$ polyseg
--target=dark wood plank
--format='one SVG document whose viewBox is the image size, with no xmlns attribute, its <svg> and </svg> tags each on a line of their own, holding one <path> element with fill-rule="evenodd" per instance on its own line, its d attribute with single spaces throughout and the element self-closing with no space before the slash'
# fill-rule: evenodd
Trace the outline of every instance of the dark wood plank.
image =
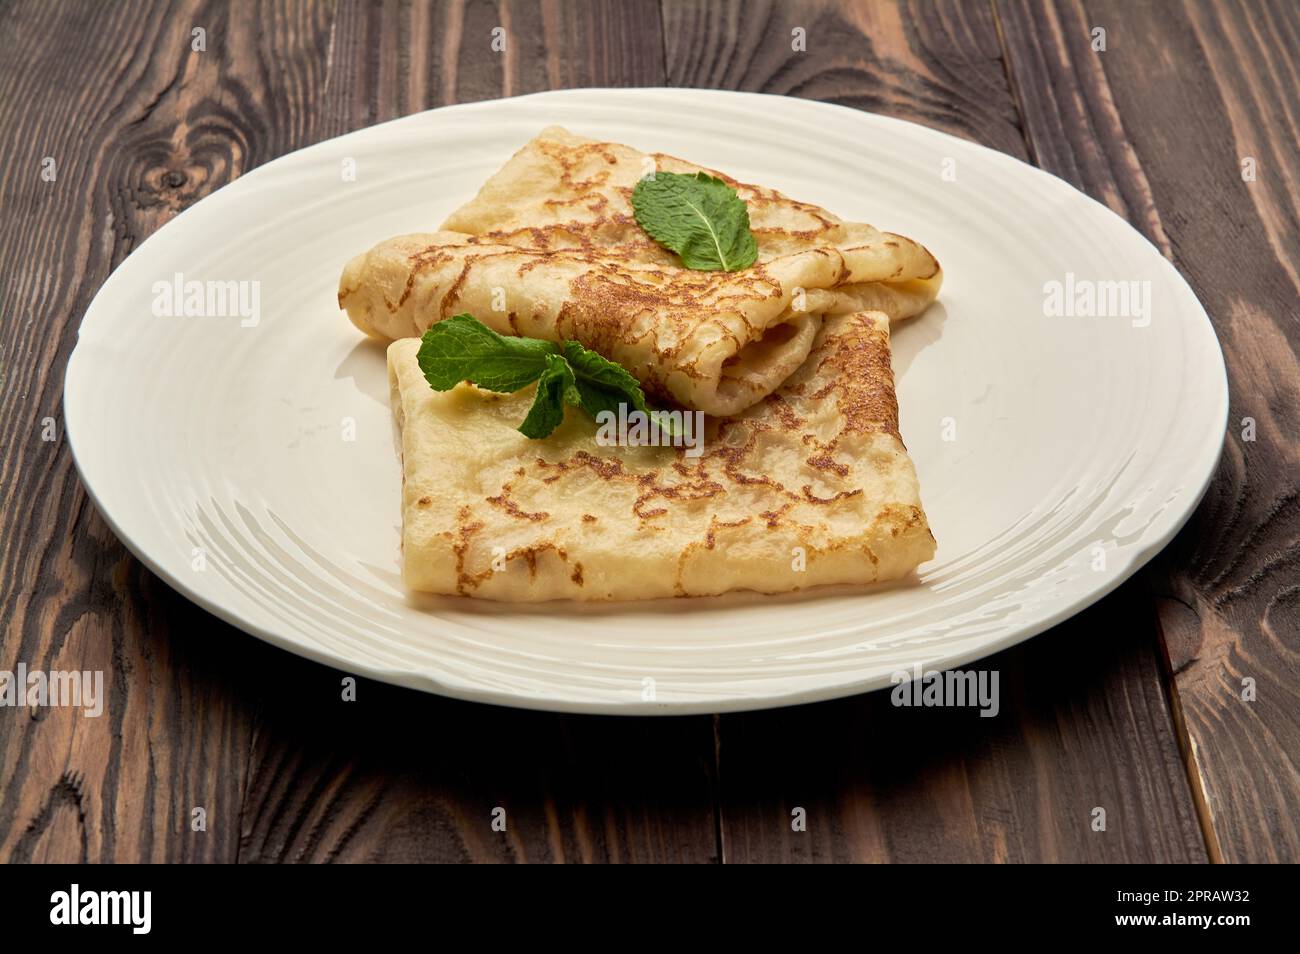
<svg viewBox="0 0 1300 954">
<path fill-rule="evenodd" d="M 562 716 L 438 699 L 362 680 L 355 702 L 341 702 L 341 674 L 323 667 L 275 665 L 257 675 L 264 708 L 259 717 L 243 821 L 240 861 L 547 862 L 704 862 L 716 860 L 712 735 L 710 718 L 663 719 Z M 492 825 L 500 816 L 505 830 Z"/>
<path fill-rule="evenodd" d="M 1153 609 L 1140 588 L 1130 586 L 1066 623 L 1022 646 L 963 668 L 998 672 L 1000 708 L 996 716 L 984 719 L 976 709 L 899 707 L 889 691 L 819 705 L 723 718 L 720 762 L 725 859 L 737 862 L 1187 862 L 1207 859 L 1176 743 L 1153 644 Z M 806 812 L 806 831 L 792 831 L 792 811 Z M 1105 811 L 1105 831 L 1093 830 L 1094 811 Z"/>
<path fill-rule="evenodd" d="M 287 696 L 267 696 L 258 725 L 244 821 L 240 860 L 561 861 L 716 861 L 712 720 L 705 718 L 670 720 L 585 718 L 522 712 L 437 700 L 365 682 L 357 704 L 340 703 L 338 675 L 322 668 Z M 642 3 L 451 4 L 428 11 L 407 7 L 350 5 L 339 12 L 327 85 L 336 132 L 432 106 L 572 86 L 662 85 L 663 77 L 658 8 Z M 505 55 L 491 51 L 492 29 L 500 25 L 507 31 Z M 492 830 L 492 811 L 506 809 L 506 832 Z"/>
<path fill-rule="evenodd" d="M 328 50 L 329 9 L 308 3 L 247 11 L 242 20 L 222 6 L 75 3 L 7 3 L 0 14 L 0 152 L 5 230 L 0 237 L 0 312 L 5 380 L 0 399 L 5 425 L 0 431 L 0 578 L 5 666 L 103 671 L 108 699 L 104 715 L 93 719 L 69 709 L 6 710 L 0 721 L 0 858 L 17 860 L 233 860 L 237 854 L 239 810 L 253 725 L 237 662 L 217 651 L 232 631 L 179 599 L 128 555 L 85 496 L 63 439 L 60 403 L 63 370 L 83 311 L 106 276 L 140 241 L 186 206 L 257 163 L 309 140 L 312 108 L 287 109 L 280 105 L 315 86 Z M 206 809 L 207 832 L 191 833 L 191 810 Z M 207 30 L 207 52 L 191 49 L 191 29 Z M 42 180 L 43 158 L 55 161 L 55 181 Z M 41 440 L 47 418 L 57 440 Z"/>
<path fill-rule="evenodd" d="M 1223 461 L 1202 506 L 1176 541 L 1154 562 L 1146 578 L 1156 592 L 1177 716 L 1186 729 L 1189 772 L 1204 817 L 1211 857 L 1243 862 L 1300 860 L 1300 447 L 1295 440 L 1300 413 L 1300 276 L 1300 7 L 1291 2 L 1043 4 L 998 0 L 1008 53 L 1037 161 L 1125 215 L 1169 256 L 1191 283 L 1216 325 L 1227 361 L 1232 405 Z M 1106 29 L 1106 51 L 1094 53 L 1089 41 L 1093 27 Z M 1243 700 L 1243 680 L 1255 680 L 1256 700 Z M 1255 159 L 1255 180 L 1242 178 L 1245 159 Z M 1246 418 L 1254 420 L 1254 440 L 1248 440 Z"/>
<path fill-rule="evenodd" d="M 664 78 L 659 13 L 654 0 L 583 0 L 579 2 L 513 0 L 417 4 L 352 0 L 341 5 L 333 28 L 326 95 L 332 135 L 438 106 L 572 87 L 661 85 Z M 504 51 L 493 49 L 494 30 L 504 30 Z"/>
<path fill-rule="evenodd" d="M 239 860 L 512 860 L 516 862 L 616 860 L 716 861 L 714 738 L 709 717 L 670 720 L 614 719 L 539 714 L 444 701 L 364 682 L 356 703 L 339 702 L 339 675 L 318 666 L 287 694 L 265 693 L 253 752 Z M 658 9 L 653 3 L 501 4 L 472 3 L 424 10 L 405 5 L 347 4 L 339 12 L 327 81 L 331 134 L 436 105 L 571 86 L 653 86 L 664 83 Z M 506 50 L 494 53 L 490 43 L 496 26 L 506 29 Z M 506 832 L 491 828 L 495 808 L 506 810 Z"/>
<path fill-rule="evenodd" d="M 1105 601 L 1087 616 L 981 665 L 1001 669 L 1004 698 L 1014 699 L 995 720 L 981 719 L 971 713 L 893 708 L 888 694 L 774 713 L 725 716 L 720 721 L 724 860 L 1051 860 L 1198 861 L 1207 858 L 1162 684 L 1152 603 L 1131 592 Z M 675 84 L 729 87 L 810 97 L 876 111 L 932 126 L 1023 158 L 1030 158 L 991 6 L 975 3 L 693 3 L 665 0 L 665 37 L 670 78 Z M 808 832 L 793 832 L 790 813 L 797 806 L 809 812 Z M 1091 810 L 1106 808 L 1108 831 L 1091 831 Z M 807 53 L 791 50 L 791 30 L 806 29 Z"/>
<path fill-rule="evenodd" d="M 84 495 L 61 437 L 61 376 L 83 310 L 114 265 L 178 211 L 260 163 L 321 139 L 429 106 L 564 85 L 662 83 L 658 9 L 653 4 L 303 3 L 19 3 L 0 7 L 0 207 L 0 411 L 0 586 L 2 666 L 104 670 L 109 704 L 98 720 L 67 710 L 6 711 L 0 719 L 0 860 L 153 860 L 711 860 L 716 856 L 712 720 L 594 720 L 489 709 L 362 682 L 358 703 L 340 702 L 340 674 L 272 649 L 203 613 L 159 582 L 124 550 Z M 207 832 L 190 832 L 190 810 L 207 809 Z M 57 181 L 40 180 L 42 157 L 56 157 Z M 507 28 L 506 51 L 491 52 L 491 29 Z M 507 809 L 507 833 L 491 830 L 491 810 Z M 207 30 L 207 51 L 192 52 L 190 30 Z M 57 441 L 39 439 L 44 418 L 55 420 Z"/>
<path fill-rule="evenodd" d="M 826 101 L 918 122 L 1023 158 L 1027 157 L 1015 102 L 1010 95 L 992 13 L 987 4 L 964 2 L 897 2 L 818 0 L 779 3 L 774 0 L 663 0 L 665 51 L 669 83 L 676 86 L 757 91 Z M 795 29 L 804 30 L 805 51 L 792 50 Z"/>
</svg>

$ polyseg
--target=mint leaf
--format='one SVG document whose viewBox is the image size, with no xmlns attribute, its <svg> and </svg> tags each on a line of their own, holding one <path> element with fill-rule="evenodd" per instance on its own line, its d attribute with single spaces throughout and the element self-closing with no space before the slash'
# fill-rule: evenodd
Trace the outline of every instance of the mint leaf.
<svg viewBox="0 0 1300 954">
<path fill-rule="evenodd" d="M 575 341 L 567 341 L 564 346 L 564 355 L 574 372 L 576 387 L 579 393 L 581 407 L 593 418 L 606 409 L 617 414 L 620 404 L 628 404 L 640 411 L 647 411 L 644 394 L 636 379 L 620 365 L 606 359 L 598 353 L 587 349 Z"/>
<path fill-rule="evenodd" d="M 648 406 L 638 381 L 622 366 L 605 358 L 598 353 L 585 348 L 576 341 L 566 341 L 563 354 L 574 371 L 576 387 L 581 399 L 580 407 L 595 420 L 601 411 L 608 411 L 617 415 L 620 406 L 626 404 L 650 417 L 651 421 L 666 433 L 675 434 L 678 429 L 668 420 L 658 418 Z"/>
<path fill-rule="evenodd" d="M 416 360 L 433 390 L 446 391 L 466 380 L 482 388 L 502 393 L 512 393 L 539 379 L 550 367 L 548 359 L 559 354 L 559 345 L 539 339 L 502 336 L 468 314 L 461 314 L 435 323 L 424 333 Z"/>
<path fill-rule="evenodd" d="M 651 415 L 639 383 L 626 369 L 571 340 L 561 345 L 546 340 L 500 335 L 467 313 L 435 323 L 424 333 L 416 359 L 429 385 L 436 391 L 449 391 L 464 380 L 489 390 L 511 394 L 537 381 L 533 403 L 518 430 L 531 439 L 548 437 L 563 420 L 565 405 L 579 406 L 594 419 L 602 410 L 617 413 L 623 403 Z M 657 424 L 667 433 L 677 433 L 670 422 Z"/>
<path fill-rule="evenodd" d="M 751 266 L 757 258 L 756 241 L 751 231 L 747 206 L 734 190 L 721 180 L 702 172 L 691 174 L 657 172 L 640 180 L 632 192 L 632 204 L 637 222 L 656 242 L 679 255 L 684 266 L 691 269 L 736 271 Z"/>
<path fill-rule="evenodd" d="M 579 405 L 581 399 L 575 384 L 574 372 L 566 360 L 558 355 L 548 354 L 546 358 L 546 367 L 538 379 L 533 403 L 525 419 L 517 429 L 530 439 L 541 439 L 548 436 L 563 422 L 565 404 Z"/>
</svg>

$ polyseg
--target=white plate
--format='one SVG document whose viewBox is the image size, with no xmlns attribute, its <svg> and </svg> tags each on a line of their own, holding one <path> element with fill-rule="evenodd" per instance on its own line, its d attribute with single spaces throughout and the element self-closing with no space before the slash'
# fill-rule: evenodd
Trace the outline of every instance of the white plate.
<svg viewBox="0 0 1300 954">
<path fill-rule="evenodd" d="M 1039 633 L 1107 594 L 1164 545 L 1196 506 L 1215 467 L 1226 427 L 1227 391 L 1223 358 L 1209 320 L 1187 284 L 1147 241 L 1115 215 L 1060 180 L 1004 155 L 913 124 L 799 99 L 696 90 L 579 90 L 446 108 L 408 117 L 307 148 L 258 168 L 186 211 L 145 242 L 109 278 L 87 311 L 66 375 L 67 432 L 85 485 L 115 531 L 146 565 L 193 601 L 257 637 L 342 670 L 455 697 L 559 711 L 677 713 L 739 710 L 831 698 L 888 685 L 896 671 L 961 665 Z M 947 279 L 938 304 L 897 331 L 894 341 L 902 433 L 915 461 L 939 552 L 912 584 L 776 598 L 745 596 L 591 607 L 559 604 L 522 607 L 459 599 L 408 598 L 398 578 L 400 468 L 394 448 L 382 347 L 363 341 L 336 306 L 336 279 L 347 258 L 394 234 L 432 228 L 542 127 L 554 122 L 586 135 L 680 156 L 921 241 L 943 262 Z M 154 317 L 155 282 L 184 280 L 260 282 L 260 322 L 230 317 Z M 1045 283 L 1078 280 L 1150 282 L 1149 324 L 1139 317 L 1051 317 L 1045 314 Z"/>
</svg>

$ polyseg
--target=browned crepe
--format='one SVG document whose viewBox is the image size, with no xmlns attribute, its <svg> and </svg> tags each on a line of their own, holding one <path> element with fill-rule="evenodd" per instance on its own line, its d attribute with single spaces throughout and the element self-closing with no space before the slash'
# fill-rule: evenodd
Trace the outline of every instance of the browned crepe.
<svg viewBox="0 0 1300 954">
<path fill-rule="evenodd" d="M 466 311 L 502 333 L 557 340 L 574 339 L 625 365 L 651 392 L 714 415 L 735 415 L 774 391 L 806 359 L 825 316 L 876 308 L 896 320 L 918 313 L 935 298 L 943 277 L 937 261 L 918 243 L 862 224 L 843 222 L 825 210 L 721 175 L 747 203 L 760 254 L 754 266 L 735 273 L 690 271 L 643 233 L 633 217 L 629 196 L 638 179 L 650 171 L 693 172 L 701 167 L 662 155 L 649 156 L 622 145 L 587 140 L 551 126 L 521 150 L 438 232 L 392 238 L 349 262 L 340 280 L 339 302 L 360 330 L 388 340 L 419 335 L 435 321 Z"/>
<path fill-rule="evenodd" d="M 933 555 L 935 544 L 920 502 L 915 472 L 899 435 L 886 314 L 870 312 L 831 316 L 821 323 L 810 355 L 775 391 L 732 420 L 709 419 L 702 457 L 691 458 L 683 448 L 603 446 L 593 440 L 597 425 L 575 408 L 547 440 L 530 440 L 516 431 L 533 398 L 533 387 L 507 396 L 463 384 L 448 393 L 431 391 L 417 364 L 418 339 L 393 342 L 388 353 L 393 408 L 403 434 L 403 578 L 412 590 L 512 601 L 637 599 L 715 594 L 740 589 L 779 593 L 832 583 L 864 583 L 899 578 Z"/>
</svg>

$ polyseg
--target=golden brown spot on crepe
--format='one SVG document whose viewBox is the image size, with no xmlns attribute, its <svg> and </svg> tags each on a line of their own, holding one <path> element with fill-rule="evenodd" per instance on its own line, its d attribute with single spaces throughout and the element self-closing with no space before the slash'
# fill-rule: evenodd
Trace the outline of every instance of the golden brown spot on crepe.
<svg viewBox="0 0 1300 954">
<path fill-rule="evenodd" d="M 824 444 L 820 443 L 812 434 L 808 434 L 803 437 L 804 444 L 812 444 L 816 446 L 818 452 L 806 458 L 806 463 L 815 469 L 825 472 L 829 471 L 841 477 L 847 477 L 850 472 L 850 467 L 835 460 L 833 456 L 838 448 L 838 438 Z"/>
<path fill-rule="evenodd" d="M 852 316 L 856 327 L 841 338 L 840 347 L 822 362 L 820 369 L 830 370 L 830 383 L 812 395 L 814 400 L 822 400 L 832 395 L 836 397 L 840 412 L 845 416 L 845 432 L 866 433 L 876 431 L 900 437 L 898 429 L 898 411 L 887 339 L 883 333 L 870 324 L 865 315 Z"/>
<path fill-rule="evenodd" d="M 563 186 L 571 191 L 594 188 L 608 182 L 610 174 L 609 170 L 601 170 L 588 179 L 575 181 L 574 174 L 581 160 L 593 155 L 603 158 L 608 162 L 612 157 L 604 143 L 588 143 L 575 146 L 554 145 L 543 141 L 538 141 L 538 148 L 552 158 L 560 168 L 560 180 Z"/>
<path fill-rule="evenodd" d="M 814 468 L 819 470 L 832 472 L 842 477 L 847 477 L 850 471 L 848 466 L 837 462 L 831 457 L 829 453 L 819 455 L 815 455 L 807 458 L 807 463 Z"/>
<path fill-rule="evenodd" d="M 892 505 L 885 505 L 880 512 L 880 519 L 891 519 L 891 535 L 896 536 L 913 528 L 925 524 L 925 517 L 919 508 L 910 505 L 904 508 Z"/>
<path fill-rule="evenodd" d="M 725 489 L 702 472 L 691 476 L 676 485 L 660 484 L 652 474 L 645 474 L 636 478 L 643 490 L 632 506 L 634 514 L 643 519 L 649 519 L 668 512 L 663 508 L 647 511 L 643 509 L 645 504 L 660 498 L 676 501 L 714 498 Z"/>
<path fill-rule="evenodd" d="M 385 304 L 390 312 L 394 312 L 405 303 L 412 292 L 415 280 L 423 270 L 432 269 L 453 259 L 453 254 L 448 250 L 437 246 L 433 246 L 413 253 L 410 257 L 411 269 L 398 303 L 394 304 L 385 298 Z"/>
<path fill-rule="evenodd" d="M 513 517 L 534 522 L 543 521 L 549 517 L 549 512 L 527 512 L 521 509 L 515 501 L 509 497 L 510 485 L 506 483 L 503 487 L 500 495 L 485 498 L 488 503 L 503 510 Z"/>
<path fill-rule="evenodd" d="M 645 522 L 668 513 L 667 509 L 662 507 L 647 509 L 647 505 L 659 499 L 677 501 L 710 498 L 722 492 L 724 488 L 709 477 L 703 469 L 675 467 L 676 472 L 685 478 L 679 484 L 668 484 L 658 481 L 653 474 L 632 474 L 627 471 L 621 461 L 615 458 L 601 459 L 585 451 L 577 451 L 565 462 L 549 463 L 538 457 L 537 464 L 542 471 L 554 469 L 554 473 L 540 479 L 544 483 L 554 482 L 563 474 L 575 468 L 585 468 L 605 482 L 629 482 L 637 484 L 640 492 L 632 505 L 632 515 Z M 679 455 L 685 450 L 677 448 Z"/>
<path fill-rule="evenodd" d="M 858 496 L 863 492 L 861 488 L 857 488 L 845 491 L 841 491 L 828 498 L 824 498 L 818 497 L 812 493 L 812 489 L 810 485 L 804 485 L 801 489 L 804 498 L 807 502 L 817 504 L 828 504 L 842 499 L 846 499 Z"/>
<path fill-rule="evenodd" d="M 608 205 L 608 197 L 600 194 L 585 193 L 570 198 L 560 199 L 551 198 L 543 200 L 543 205 L 553 211 L 563 207 L 580 205 L 595 215 L 603 211 Z M 570 225 L 560 226 L 543 226 L 547 231 L 537 243 L 538 247 L 548 247 L 550 235 L 556 230 L 561 230 L 573 233 Z M 594 222 L 590 221 L 585 224 L 589 226 L 603 223 L 598 217 Z"/>
<path fill-rule="evenodd" d="M 432 502 L 431 498 L 427 496 L 423 496 L 417 501 L 417 505 L 421 507 L 426 507 L 431 506 Z"/>
<path fill-rule="evenodd" d="M 676 596 L 689 596 L 684 584 L 684 574 L 686 562 L 694 553 L 703 548 L 703 542 L 698 540 L 692 540 L 685 545 L 679 553 L 676 565 L 673 590 Z"/>
<path fill-rule="evenodd" d="M 484 523 L 480 521 L 474 521 L 470 522 L 471 510 L 468 506 L 462 506 L 458 512 L 457 542 L 452 546 L 456 559 L 457 581 L 457 592 L 463 595 L 466 591 L 467 586 L 475 586 L 482 580 L 466 573 L 465 558 L 472 536 L 484 527 Z"/>
<path fill-rule="evenodd" d="M 466 279 L 473 264 L 478 260 L 479 256 L 467 256 L 460 272 L 442 298 L 439 308 L 439 319 L 445 319 L 452 308 Z"/>
<path fill-rule="evenodd" d="M 709 550 L 715 549 L 716 540 L 715 537 L 715 530 L 723 528 L 733 528 L 743 526 L 747 524 L 751 521 L 752 517 L 746 517 L 733 521 L 719 521 L 715 514 L 711 519 L 710 526 L 706 533 L 705 542 L 705 548 Z"/>
<path fill-rule="evenodd" d="M 552 542 L 547 542 L 517 548 L 509 552 L 505 558 L 507 565 L 513 560 L 522 559 L 528 567 L 530 579 L 536 579 L 538 557 L 548 551 L 555 553 L 563 563 L 568 563 L 567 552 Z M 487 575 L 491 575 L 490 569 Z"/>
<path fill-rule="evenodd" d="M 803 420 L 794 410 L 786 399 L 779 394 L 773 393 L 765 399 L 769 406 L 775 410 L 779 418 L 782 428 L 793 431 L 803 426 Z"/>
<path fill-rule="evenodd" d="M 536 579 L 538 557 L 548 551 L 554 552 L 562 562 L 568 563 L 568 553 L 561 547 L 550 541 L 533 545 L 516 548 L 505 555 L 506 564 L 516 560 L 522 559 L 529 569 L 530 579 Z M 491 564 L 477 574 L 468 574 L 463 568 L 463 548 L 456 550 L 458 557 L 458 579 L 457 592 L 467 596 L 467 588 L 476 588 L 496 573 Z M 573 581 L 582 586 L 582 565 L 578 564 L 574 572 L 576 577 Z M 480 524 L 471 529 L 476 530 L 482 528 Z"/>
<path fill-rule="evenodd" d="M 582 517 L 583 522 L 591 523 L 592 522 L 597 522 L 598 519 L 595 515 L 584 513 Z"/>
<path fill-rule="evenodd" d="M 559 480 L 568 469 L 567 465 L 563 462 L 551 463 L 541 458 L 537 458 L 535 462 L 537 467 L 541 470 L 545 471 L 551 468 L 555 468 L 556 472 L 542 479 L 542 482 L 549 484 Z"/>
<path fill-rule="evenodd" d="M 582 563 L 575 563 L 573 571 L 570 578 L 576 585 L 583 586 L 584 582 Z"/>
<path fill-rule="evenodd" d="M 764 511 L 759 514 L 765 521 L 768 529 L 777 529 L 783 518 L 793 505 L 792 503 L 788 502 L 781 505 L 781 507 L 775 510 Z"/>
<path fill-rule="evenodd" d="M 620 461 L 616 459 L 604 459 L 598 458 L 585 451 L 578 451 L 573 455 L 572 460 L 588 468 L 602 478 L 607 480 L 629 476 Z"/>
<path fill-rule="evenodd" d="M 793 499 L 798 499 L 778 481 L 765 474 L 752 474 L 742 470 L 755 447 L 758 435 L 769 430 L 769 426 L 753 421 L 742 422 L 728 420 L 721 422 L 712 448 L 701 459 L 707 462 L 719 462 L 727 479 L 736 484 L 753 486 L 762 485 L 770 487 L 775 491 Z M 726 437 L 743 426 L 746 439 L 744 445 L 731 445 Z"/>
</svg>

